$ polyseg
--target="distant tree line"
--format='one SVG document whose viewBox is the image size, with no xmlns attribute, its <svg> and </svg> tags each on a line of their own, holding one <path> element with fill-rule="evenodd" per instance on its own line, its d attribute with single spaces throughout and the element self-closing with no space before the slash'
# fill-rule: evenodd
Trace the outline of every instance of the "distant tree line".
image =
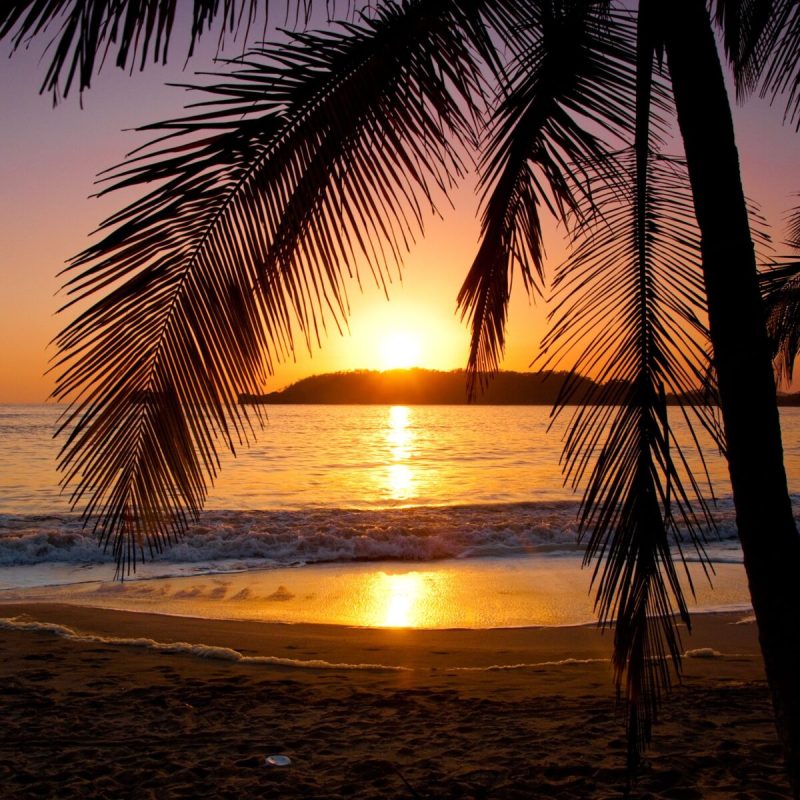
<svg viewBox="0 0 800 800">
<path fill-rule="evenodd" d="M 307 377 L 277 391 L 265 394 L 239 394 L 240 404 L 384 404 L 413 405 L 417 404 L 446 405 L 467 404 L 464 370 L 442 371 L 415 368 L 384 371 L 366 370 L 329 373 Z M 556 371 L 520 372 L 500 370 L 482 393 L 471 402 L 478 405 L 553 405 L 558 400 L 568 376 L 568 372 Z M 598 384 L 590 379 L 572 375 L 569 404 L 579 405 L 588 400 L 592 404 L 597 404 L 597 398 L 610 395 L 597 392 Z M 701 391 L 666 397 L 669 404 L 701 404 L 709 402 L 709 398 Z M 779 405 L 800 406 L 800 393 L 779 395 Z"/>
</svg>

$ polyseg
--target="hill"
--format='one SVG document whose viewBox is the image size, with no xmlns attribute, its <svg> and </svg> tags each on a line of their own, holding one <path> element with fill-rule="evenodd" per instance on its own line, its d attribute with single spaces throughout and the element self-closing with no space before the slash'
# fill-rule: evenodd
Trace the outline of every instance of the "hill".
<svg viewBox="0 0 800 800">
<path fill-rule="evenodd" d="M 310 404 L 453 405 L 466 404 L 466 377 L 463 370 L 441 371 L 415 368 L 384 371 L 364 370 L 321 374 L 302 379 L 279 391 L 261 395 L 241 394 L 238 399 L 241 404 Z M 475 400 L 475 404 L 492 405 L 553 405 L 567 376 L 566 372 L 534 372 L 528 373 L 501 371 L 495 375 L 486 388 Z M 578 377 L 571 404 L 582 404 L 596 384 L 589 379 Z M 703 402 L 702 392 L 685 396 L 668 396 L 668 404 Z M 778 394 L 778 404 L 782 406 L 800 406 L 800 394 Z"/>
<path fill-rule="evenodd" d="M 321 374 L 305 378 L 279 391 L 261 395 L 240 395 L 240 403 L 275 404 L 384 404 L 388 405 L 443 404 L 466 404 L 466 377 L 463 369 L 446 372 L 418 368 L 389 370 L 384 372 L 367 370 Z M 503 371 L 497 374 L 475 400 L 475 404 L 534 405 L 551 405 L 555 400 L 567 374 L 560 372 L 543 372 L 527 373 Z M 579 378 L 574 402 L 580 402 L 594 385 L 591 380 Z"/>
</svg>

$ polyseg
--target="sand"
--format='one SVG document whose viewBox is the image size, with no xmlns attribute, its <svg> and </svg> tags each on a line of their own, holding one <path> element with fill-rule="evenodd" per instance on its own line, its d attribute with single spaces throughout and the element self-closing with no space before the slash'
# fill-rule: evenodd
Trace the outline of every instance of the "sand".
<svg viewBox="0 0 800 800">
<path fill-rule="evenodd" d="M 624 725 L 615 705 L 608 661 L 609 640 L 591 627 L 424 631 L 206 620 L 32 603 L 0 605 L 0 740 L 0 796 L 78 798 L 620 798 L 625 786 Z M 666 702 L 651 750 L 637 775 L 632 797 L 672 800 L 695 798 L 790 798 L 783 774 L 754 627 L 739 615 L 698 615 L 692 637 L 686 637 L 685 677 Z M 266 766 L 269 754 L 287 754 L 290 766 Z"/>
</svg>

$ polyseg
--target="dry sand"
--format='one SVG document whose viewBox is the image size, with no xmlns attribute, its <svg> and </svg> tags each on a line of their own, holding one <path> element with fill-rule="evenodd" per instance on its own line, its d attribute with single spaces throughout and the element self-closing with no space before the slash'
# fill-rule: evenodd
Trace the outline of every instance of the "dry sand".
<svg viewBox="0 0 800 800">
<path fill-rule="evenodd" d="M 617 798 L 624 791 L 624 725 L 615 707 L 607 658 L 610 639 L 587 627 L 533 629 L 420 631 L 213 621 L 42 604 L 0 605 L 0 632 L 0 797 L 220 798 Z M 783 774 L 753 624 L 736 624 L 742 615 L 700 615 L 684 647 L 699 652 L 685 660 L 685 680 L 668 698 L 651 748 L 635 782 L 632 797 L 669 799 L 724 798 L 763 800 L 791 797 Z M 264 766 L 265 755 L 288 754 L 290 767 Z M 396 669 L 299 666 L 297 662 L 382 666 Z M 44 630 L 32 622 L 62 626 Z"/>
</svg>

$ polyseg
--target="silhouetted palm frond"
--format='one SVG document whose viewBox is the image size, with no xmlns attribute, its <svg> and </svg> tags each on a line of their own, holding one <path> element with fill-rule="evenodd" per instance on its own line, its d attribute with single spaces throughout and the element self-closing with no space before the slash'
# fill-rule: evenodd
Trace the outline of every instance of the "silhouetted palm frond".
<svg viewBox="0 0 800 800">
<path fill-rule="evenodd" d="M 778 380 L 791 383 L 794 372 L 794 364 L 800 350 L 800 261 L 789 259 L 783 259 L 770 265 L 759 275 L 766 307 L 768 329 L 773 346 L 775 368 Z M 790 214 L 787 244 L 796 251 L 800 251 L 800 207 Z"/>
<path fill-rule="evenodd" d="M 480 170 L 484 207 L 480 248 L 457 298 L 462 317 L 470 317 L 472 334 L 468 361 L 469 395 L 474 394 L 476 380 L 497 370 L 504 349 L 506 315 L 513 273 L 517 269 L 529 291 L 542 276 L 544 257 L 540 211 L 544 207 L 561 219 L 578 212 L 590 190 L 585 164 L 601 164 L 607 149 L 599 134 L 622 137 L 633 128 L 634 28 L 626 15 L 610 14 L 604 2 L 532 4 L 527 29 L 533 32 L 513 64 L 507 85 L 500 86 L 499 103 L 489 128 Z"/>
<path fill-rule="evenodd" d="M 699 248 L 690 193 L 682 166 L 649 153 L 645 175 L 637 175 L 635 153 L 622 160 L 628 164 L 628 183 L 599 191 L 593 199 L 603 207 L 603 216 L 580 230 L 574 252 L 558 272 L 554 285 L 556 301 L 551 328 L 543 344 L 546 368 L 556 368 L 572 360 L 572 375 L 591 374 L 601 383 L 574 412 L 565 439 L 563 461 L 566 476 L 574 486 L 585 485 L 580 517 L 582 536 L 588 536 L 585 559 L 594 562 L 597 608 L 602 624 L 614 624 L 614 668 L 628 705 L 629 760 L 632 766 L 648 741 L 662 691 L 670 686 L 669 661 L 679 673 L 681 648 L 676 616 L 689 625 L 689 615 L 674 558 L 683 559 L 682 543 L 686 537 L 704 561 L 704 531 L 712 525 L 701 486 L 688 468 L 682 444 L 677 442 L 667 410 L 667 395 L 695 392 L 708 376 L 707 336 L 700 319 L 703 309 Z M 698 413 L 702 427 L 718 430 L 711 408 L 702 407 L 673 409 L 691 424 L 690 414 Z M 558 414 L 569 404 L 578 383 L 568 380 L 559 399 Z"/>
<path fill-rule="evenodd" d="M 759 67 L 755 58 L 773 11 L 773 0 L 714 0 L 713 4 L 715 20 L 722 34 L 722 42 L 735 76 L 737 93 L 740 97 L 753 90 L 759 79 Z"/>
<path fill-rule="evenodd" d="M 563 461 L 566 476 L 574 486 L 586 484 L 580 514 L 581 536 L 588 534 L 585 562 L 595 561 L 596 604 L 602 625 L 614 624 L 613 660 L 618 690 L 623 691 L 627 707 L 629 766 L 635 765 L 650 738 L 662 692 L 670 686 L 670 662 L 680 675 L 681 644 L 676 620 L 691 623 L 674 558 L 682 559 L 690 588 L 692 584 L 681 545 L 686 536 L 705 565 L 704 536 L 712 522 L 701 486 L 689 469 L 682 445 L 677 442 L 667 411 L 667 394 L 693 393 L 708 377 L 707 332 L 700 320 L 704 311 L 700 250 L 691 192 L 683 165 L 657 155 L 650 121 L 654 90 L 652 67 L 658 44 L 648 16 L 640 15 L 637 39 L 636 126 L 634 148 L 621 158 L 618 182 L 601 184 L 590 199 L 575 234 L 575 250 L 556 275 L 550 330 L 543 343 L 544 366 L 554 368 L 571 361 L 571 378 L 565 382 L 555 411 L 560 414 L 572 398 L 580 374 L 591 374 L 599 383 L 573 414 L 565 439 Z M 692 429 L 690 414 L 695 413 L 701 425 L 716 434 L 716 419 L 708 406 L 680 410 Z"/>
<path fill-rule="evenodd" d="M 796 250 L 800 250 L 800 207 L 796 207 L 789 215 L 788 219 L 787 244 Z"/>
<path fill-rule="evenodd" d="M 68 434 L 61 461 L 65 484 L 75 486 L 72 496 L 114 549 L 120 570 L 129 570 L 146 546 L 158 551 L 202 507 L 207 480 L 216 474 L 218 438 L 231 448 L 250 437 L 249 420 L 236 402 L 238 392 L 259 392 L 275 358 L 292 351 L 295 327 L 310 344 L 330 316 L 338 325 L 348 312 L 344 278 L 365 261 L 380 284 L 434 204 L 434 192 L 448 189 L 462 170 L 457 148 L 475 137 L 469 120 L 478 77 L 468 34 L 451 35 L 463 19 L 457 4 L 408 3 L 387 5 L 359 24 L 347 23 L 329 33 L 297 33 L 283 46 L 255 52 L 234 63 L 235 70 L 209 90 L 214 98 L 193 116 L 148 127 L 163 133 L 159 146 L 121 166 L 112 176 L 113 188 L 158 185 L 104 223 L 105 237 L 74 259 L 66 286 L 74 302 L 94 300 L 56 339 L 62 356 L 55 397 L 73 399 L 63 425 Z"/>
<path fill-rule="evenodd" d="M 133 69 L 137 64 L 141 70 L 149 60 L 166 62 L 168 49 L 179 5 L 177 0 L 151 0 L 147 2 L 121 2 L 117 0 L 5 0 L 0 6 L 0 38 L 10 37 L 14 49 L 27 45 L 36 36 L 46 37 L 53 31 L 49 44 L 52 54 L 41 91 L 51 91 L 55 100 L 60 94 L 67 95 L 73 83 L 77 79 L 79 91 L 89 88 L 93 77 L 110 54 L 118 67 Z M 191 25 L 188 53 L 190 57 L 198 39 L 215 24 L 219 22 L 219 40 L 221 45 L 227 32 L 235 35 L 241 27 L 248 28 L 254 22 L 261 6 L 266 12 L 266 0 L 191 0 Z M 297 0 L 307 7 L 311 0 Z"/>
<path fill-rule="evenodd" d="M 725 48 L 733 67 L 737 85 L 737 93 L 741 96 L 760 88 L 761 96 L 770 98 L 773 102 L 780 95 L 786 95 L 785 117 L 800 130 L 800 5 L 794 0 L 715 0 L 715 16 L 722 29 Z"/>
</svg>

